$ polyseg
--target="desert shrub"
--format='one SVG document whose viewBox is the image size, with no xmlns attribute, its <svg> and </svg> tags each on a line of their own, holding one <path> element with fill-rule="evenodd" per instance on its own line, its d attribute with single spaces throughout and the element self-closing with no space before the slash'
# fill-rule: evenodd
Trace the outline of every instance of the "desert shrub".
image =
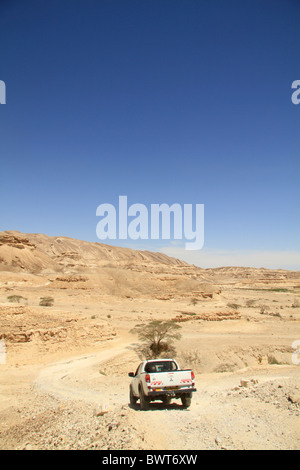
<svg viewBox="0 0 300 470">
<path fill-rule="evenodd" d="M 232 309 L 237 310 L 238 310 L 239 306 L 240 307 L 242 306 L 236 303 L 228 303 L 227 306 Z"/>
<path fill-rule="evenodd" d="M 7 297 L 8 301 L 10 302 L 14 302 L 18 303 L 21 302 L 19 301 L 23 299 L 25 300 L 21 295 L 11 295 Z"/>
<path fill-rule="evenodd" d="M 39 306 L 40 305 L 41 306 L 52 306 L 54 302 L 54 299 L 51 297 L 44 297 L 40 298 Z"/>
<path fill-rule="evenodd" d="M 278 360 L 274 357 L 276 356 L 270 355 L 268 357 L 268 364 L 273 365 L 279 364 Z"/>
<path fill-rule="evenodd" d="M 269 309 L 269 307 L 265 305 L 261 305 L 260 308 L 260 314 L 266 314 Z"/>
</svg>

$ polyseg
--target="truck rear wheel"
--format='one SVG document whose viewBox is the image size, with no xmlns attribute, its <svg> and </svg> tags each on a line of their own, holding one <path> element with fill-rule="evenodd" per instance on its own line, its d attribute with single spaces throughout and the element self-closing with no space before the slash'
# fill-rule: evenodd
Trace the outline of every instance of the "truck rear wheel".
<svg viewBox="0 0 300 470">
<path fill-rule="evenodd" d="M 138 398 L 133 395 L 133 392 L 131 386 L 130 388 L 130 393 L 129 395 L 130 399 L 130 403 L 131 405 L 135 405 L 137 401 Z"/>
<path fill-rule="evenodd" d="M 186 396 L 182 396 L 181 399 L 182 404 L 184 408 L 188 408 L 191 404 L 191 397 Z"/>
<path fill-rule="evenodd" d="M 164 405 L 170 405 L 172 398 L 173 397 L 167 396 L 163 396 L 162 401 Z"/>
<path fill-rule="evenodd" d="M 142 388 L 141 387 L 139 391 L 140 397 L 140 409 L 145 411 L 149 409 L 149 405 L 150 401 L 148 397 L 146 396 L 145 395 Z"/>
</svg>

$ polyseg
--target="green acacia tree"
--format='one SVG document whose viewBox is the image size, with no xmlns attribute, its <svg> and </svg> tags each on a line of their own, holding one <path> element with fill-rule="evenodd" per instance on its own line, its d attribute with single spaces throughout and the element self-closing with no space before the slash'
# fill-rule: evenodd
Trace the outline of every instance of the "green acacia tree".
<svg viewBox="0 0 300 470">
<path fill-rule="evenodd" d="M 146 324 L 137 324 L 130 332 L 137 335 L 142 344 L 137 349 L 139 356 L 146 359 L 153 359 L 164 356 L 165 357 L 172 357 L 176 356 L 176 350 L 173 343 L 177 340 L 180 340 L 181 336 L 178 330 L 182 327 L 173 321 L 164 321 L 154 320 Z"/>
</svg>

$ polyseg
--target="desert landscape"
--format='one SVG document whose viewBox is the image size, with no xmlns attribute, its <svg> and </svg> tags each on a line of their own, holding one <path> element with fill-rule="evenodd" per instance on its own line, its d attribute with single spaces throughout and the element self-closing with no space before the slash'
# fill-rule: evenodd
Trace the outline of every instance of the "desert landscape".
<svg viewBox="0 0 300 470">
<path fill-rule="evenodd" d="M 300 340 L 300 272 L 241 267 L 200 268 L 162 254 L 133 250 L 57 236 L 4 231 L 0 233 L 0 340 L 5 348 L 0 365 L 0 449 L 28 449 L 162 450 L 273 449 L 300 449 L 300 368 L 293 342 Z M 182 367 L 192 368 L 196 376 L 196 388 L 191 407 L 184 410 L 176 400 L 167 407 L 158 402 L 151 403 L 149 412 L 129 405 L 129 372 L 134 371 L 141 361 L 137 351 L 138 339 L 131 331 L 136 324 L 147 323 L 152 320 L 172 320 L 181 326 L 181 339 L 176 343 L 177 359 Z"/>
</svg>

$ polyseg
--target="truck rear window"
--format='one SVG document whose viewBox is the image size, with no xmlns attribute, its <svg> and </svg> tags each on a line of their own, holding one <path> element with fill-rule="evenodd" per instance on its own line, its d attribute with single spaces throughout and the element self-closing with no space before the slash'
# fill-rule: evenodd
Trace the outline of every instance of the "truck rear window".
<svg viewBox="0 0 300 470">
<path fill-rule="evenodd" d="M 177 370 L 177 366 L 175 362 L 173 361 L 156 361 L 146 364 L 145 368 L 145 372 L 151 373 L 152 372 L 166 372 L 173 371 Z"/>
</svg>

